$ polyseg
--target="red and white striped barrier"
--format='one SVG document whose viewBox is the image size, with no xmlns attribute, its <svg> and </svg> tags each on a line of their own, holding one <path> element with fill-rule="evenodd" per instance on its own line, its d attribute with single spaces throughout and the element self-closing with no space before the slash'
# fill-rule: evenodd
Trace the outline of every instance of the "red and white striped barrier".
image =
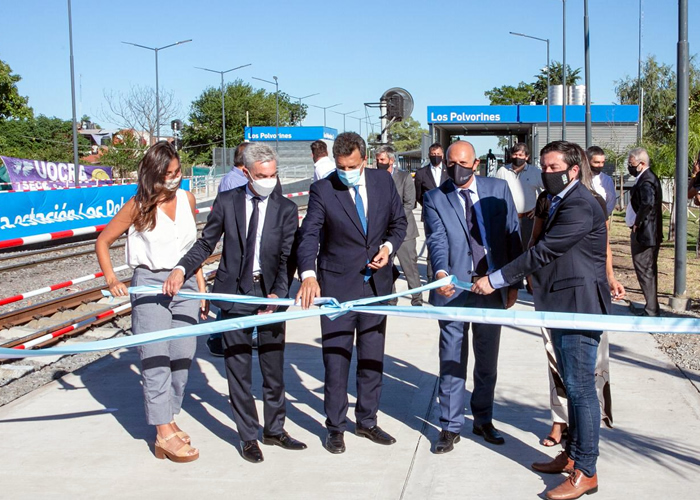
<svg viewBox="0 0 700 500">
<path fill-rule="evenodd" d="M 0 300 L 0 306 L 15 302 L 39 295 L 84 282 L 99 278 L 103 276 L 103 272 L 99 272 L 93 274 L 45 287 L 21 294 L 6 298 Z M 123 265 L 113 269 L 115 273 L 129 268 L 129 265 Z"/>
<path fill-rule="evenodd" d="M 290 198 L 296 197 L 305 196 L 309 195 L 309 191 L 306 191 L 302 192 L 290 193 L 284 194 L 285 197 Z"/>
<path fill-rule="evenodd" d="M 106 227 L 106 223 L 101 225 L 93 226 L 71 230 L 60 231 L 51 233 L 47 233 L 20 238 L 0 241 L 0 249 L 22 246 L 30 244 L 78 236 L 102 231 Z"/>
<path fill-rule="evenodd" d="M 200 209 L 196 209 L 195 212 L 195 214 L 206 213 L 211 211 L 212 209 L 211 205 L 210 207 L 204 207 Z"/>
<path fill-rule="evenodd" d="M 93 322 L 122 312 L 131 308 L 131 303 L 129 302 L 110 310 L 100 313 L 92 317 L 65 327 L 19 345 L 12 348 L 21 350 L 30 349 L 37 345 L 58 337 L 62 336 L 70 332 L 93 323 Z"/>
</svg>

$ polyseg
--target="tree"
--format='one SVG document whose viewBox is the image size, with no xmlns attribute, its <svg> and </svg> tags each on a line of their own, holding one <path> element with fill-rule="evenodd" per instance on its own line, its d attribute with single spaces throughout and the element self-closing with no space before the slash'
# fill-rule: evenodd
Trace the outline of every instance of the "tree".
<svg viewBox="0 0 700 500">
<path fill-rule="evenodd" d="M 429 132 L 425 129 L 421 128 L 421 124 L 410 116 L 402 121 L 392 125 L 390 129 L 390 134 L 392 139 L 393 145 L 397 152 L 402 152 L 420 148 L 421 144 L 422 135 Z"/>
<path fill-rule="evenodd" d="M 485 92 L 485 96 L 489 99 L 491 105 L 501 105 L 528 104 L 533 100 L 537 102 L 534 85 L 526 83 L 521 81 L 517 87 L 506 85 L 494 88 Z"/>
<path fill-rule="evenodd" d="M 549 68 L 543 68 L 538 75 L 535 75 L 535 81 L 531 83 L 527 83 L 522 81 L 515 87 L 511 85 L 504 85 L 500 87 L 496 87 L 485 92 L 485 96 L 490 100 L 490 105 L 505 105 L 522 104 L 526 105 L 531 102 L 535 102 L 541 104 L 545 102 L 547 95 L 547 73 L 549 70 L 550 76 L 550 85 L 560 85 L 563 80 L 563 65 L 559 62 L 555 61 L 550 64 Z M 580 79 L 580 75 L 581 67 L 573 70 L 567 63 L 567 85 L 572 86 L 576 85 Z"/>
<path fill-rule="evenodd" d="M 262 89 L 256 89 L 239 79 L 224 86 L 224 105 L 226 120 L 226 129 L 227 147 L 243 142 L 247 111 L 251 126 L 276 126 L 276 97 L 274 92 L 267 92 Z M 208 87 L 192 104 L 188 123 L 183 129 L 183 144 L 194 153 L 197 162 L 211 163 L 212 148 L 223 144 L 221 102 L 221 89 L 217 87 Z M 279 93 L 279 126 L 288 126 L 303 119 L 306 115 L 307 107 L 292 101 L 287 94 Z"/>
<path fill-rule="evenodd" d="M 98 162 L 106 166 L 111 166 L 114 168 L 113 177 L 118 178 L 127 177 L 130 172 L 134 172 L 138 169 L 138 165 L 147 149 L 147 145 L 141 139 L 138 135 L 131 130 L 124 130 L 113 136 L 112 140 L 112 144 L 103 150 L 103 154 L 99 158 Z"/>
<path fill-rule="evenodd" d="M 28 106 L 28 97 L 24 97 L 20 95 L 16 85 L 22 78 L 18 75 L 12 74 L 12 70 L 8 64 L 0 60 L 0 121 L 13 118 L 17 119 L 30 118 L 34 117 L 32 108 Z"/>
<path fill-rule="evenodd" d="M 66 162 L 73 162 L 72 137 L 72 122 L 40 115 L 39 117 L 20 120 L 0 120 L 0 151 L 3 155 L 21 158 Z M 79 135 L 78 140 L 79 153 L 83 155 L 90 153 L 90 141 L 86 138 Z"/>
<path fill-rule="evenodd" d="M 160 122 L 160 129 L 170 130 L 170 121 L 177 118 L 180 113 L 180 107 L 174 97 L 173 93 L 161 89 L 159 93 L 159 120 L 156 115 L 156 96 L 155 89 L 143 86 L 132 86 L 126 94 L 120 92 L 104 91 L 103 95 L 107 104 L 107 109 L 103 108 L 102 113 L 106 121 L 117 124 L 120 128 L 133 130 L 139 132 L 145 132 L 149 134 L 151 144 L 155 143 L 157 131 L 157 121 Z"/>
</svg>

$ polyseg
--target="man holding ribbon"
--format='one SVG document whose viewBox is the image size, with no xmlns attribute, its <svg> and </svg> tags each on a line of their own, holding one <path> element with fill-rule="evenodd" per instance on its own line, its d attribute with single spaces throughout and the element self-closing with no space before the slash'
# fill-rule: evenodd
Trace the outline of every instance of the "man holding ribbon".
<svg viewBox="0 0 700 500">
<path fill-rule="evenodd" d="M 471 282 L 507 264 L 522 253 L 517 211 L 507 184 L 504 180 L 473 175 L 479 163 L 472 144 L 458 140 L 447 149 L 447 168 L 449 180 L 424 195 L 424 222 L 429 253 L 436 280 L 452 274 L 462 281 Z M 460 439 L 460 433 L 464 423 L 465 388 L 467 368 L 469 323 L 458 321 L 440 320 L 440 370 L 439 393 L 441 433 L 434 449 L 437 454 L 449 452 Z M 475 360 L 474 387 L 470 404 L 473 417 L 473 432 L 492 444 L 504 444 L 504 439 L 492 424 L 494 397 L 501 326 L 475 323 L 471 325 Z M 517 286 L 485 295 L 477 295 L 465 290 L 458 291 L 451 284 L 431 291 L 430 303 L 437 306 L 487 308 L 501 309 L 511 307 L 517 299 Z"/>
<path fill-rule="evenodd" d="M 390 294 L 395 277 L 391 257 L 405 239 L 407 223 L 402 202 L 389 172 L 366 168 L 366 145 L 361 136 L 352 132 L 339 134 L 332 147 L 337 170 L 311 185 L 307 214 L 300 228 L 297 253 L 298 269 L 302 283 L 297 298 L 305 309 L 312 305 L 315 297 L 325 296 L 333 297 L 342 302 Z M 386 316 L 349 312 L 333 319 L 323 316 L 321 320 L 323 359 L 325 369 L 324 404 L 328 432 L 325 442 L 326 449 L 334 455 L 345 451 L 344 433 L 347 427 L 346 416 L 348 407 L 347 384 L 355 334 L 357 349 L 357 401 L 355 409 L 356 422 L 355 433 L 383 445 L 393 444 L 396 440 L 376 424 L 382 384 L 386 321 Z"/>
<path fill-rule="evenodd" d="M 178 292 L 185 277 L 191 276 L 212 253 L 223 234 L 224 243 L 213 292 L 244 295 L 274 299 L 287 297 L 289 288 L 288 262 L 298 224 L 298 210 L 296 204 L 275 191 L 277 180 L 277 158 L 274 150 L 262 143 L 252 143 L 243 151 L 244 173 L 248 180 L 246 185 L 218 194 L 201 236 L 172 272 L 164 285 L 164 291 L 172 295 Z M 264 458 L 257 443 L 259 428 L 258 415 L 251 390 L 252 366 L 252 328 L 223 332 L 224 355 L 234 420 L 240 437 L 242 458 L 253 463 L 262 462 Z M 258 354 L 263 380 L 264 424 L 262 442 L 291 450 L 305 450 L 306 445 L 289 436 L 284 430 L 286 411 L 285 389 L 283 376 L 285 335 L 285 322 L 258 326 Z M 213 301 L 221 310 L 221 320 L 274 312 L 277 307 L 221 301 Z"/>
<path fill-rule="evenodd" d="M 571 142 L 557 141 L 545 146 L 540 153 L 545 190 L 552 196 L 548 217 L 543 232 L 533 246 L 516 260 L 474 283 L 472 291 L 479 294 L 488 294 L 511 283 L 519 283 L 526 275 L 532 275 L 535 309 L 541 311 L 609 314 L 611 307 L 610 290 L 606 275 L 607 215 L 585 185 L 590 185 L 590 170 L 581 167 L 585 154 L 581 148 Z M 557 361 L 568 397 L 569 436 L 564 451 L 550 462 L 532 464 L 533 469 L 545 473 L 570 473 L 569 479 L 545 493 L 549 500 L 575 499 L 585 494 L 596 493 L 598 486 L 596 470 L 600 421 L 600 409 L 595 386 L 595 364 L 602 331 L 574 330 L 551 328 L 551 335 Z"/>
</svg>

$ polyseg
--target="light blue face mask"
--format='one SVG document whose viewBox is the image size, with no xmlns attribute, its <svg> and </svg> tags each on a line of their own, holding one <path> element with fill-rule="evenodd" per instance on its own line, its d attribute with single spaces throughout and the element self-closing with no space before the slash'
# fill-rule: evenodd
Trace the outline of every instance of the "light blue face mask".
<svg viewBox="0 0 700 500">
<path fill-rule="evenodd" d="M 362 168 L 358 168 L 352 170 L 344 171 L 346 170 L 337 169 L 338 175 L 342 183 L 348 187 L 352 187 L 356 186 L 359 182 L 361 178 L 362 172 Z"/>
</svg>

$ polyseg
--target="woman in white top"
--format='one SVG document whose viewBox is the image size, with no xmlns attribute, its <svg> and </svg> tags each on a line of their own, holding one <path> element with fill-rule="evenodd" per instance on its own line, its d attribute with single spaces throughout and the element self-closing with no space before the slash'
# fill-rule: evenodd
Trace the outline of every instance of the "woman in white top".
<svg viewBox="0 0 700 500">
<path fill-rule="evenodd" d="M 126 296 L 127 288 L 114 274 L 109 248 L 119 236 L 128 231 L 126 250 L 127 263 L 133 268 L 132 286 L 162 284 L 178 261 L 196 241 L 195 198 L 191 193 L 179 189 L 182 176 L 178 154 L 172 145 L 166 142 L 159 142 L 148 150 L 139 165 L 137 192 L 110 222 L 98 238 L 96 244 L 97 257 L 111 293 L 115 296 Z M 196 338 L 191 337 L 171 341 L 149 344 L 139 347 L 147 421 L 156 428 L 155 456 L 161 459 L 166 457 L 175 462 L 191 462 L 199 457 L 198 450 L 190 446 L 190 437 L 177 426 L 173 417 L 180 412 L 189 370 L 196 349 Z M 207 312 L 207 304 L 162 294 L 155 296 L 132 295 L 132 333 L 138 334 L 196 324 L 199 316 L 205 320 Z M 183 287 L 192 291 L 207 291 L 201 268 Z"/>
</svg>

